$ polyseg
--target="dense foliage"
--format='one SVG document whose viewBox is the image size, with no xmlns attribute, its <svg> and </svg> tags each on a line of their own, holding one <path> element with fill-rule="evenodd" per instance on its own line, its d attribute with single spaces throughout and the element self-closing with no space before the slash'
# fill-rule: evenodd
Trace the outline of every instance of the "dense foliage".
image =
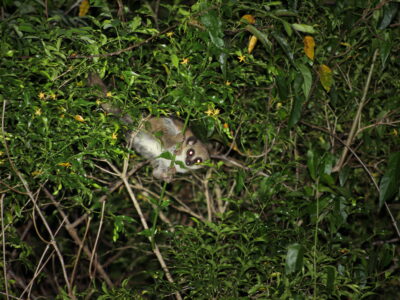
<svg viewBox="0 0 400 300">
<path fill-rule="evenodd" d="M 400 235 L 396 221 L 400 218 L 399 194 L 400 172 L 400 84 L 399 73 L 400 29 L 399 4 L 395 1 L 360 0 L 338 1 L 237 1 L 233 0 L 107 1 L 24 1 L 4 0 L 1 8 L 0 71 L 0 96 L 2 119 L 0 140 L 1 259 L 0 292 L 4 297 L 26 299 L 160 299 L 164 298 L 209 299 L 378 299 L 396 299 L 400 291 L 399 246 Z M 103 111 L 100 105 L 104 100 L 120 107 L 134 119 L 133 130 L 145 116 L 173 115 L 188 123 L 198 136 L 209 143 L 213 158 L 202 171 L 188 175 L 178 175 L 168 185 L 151 177 L 151 166 L 125 146 L 124 134 L 128 127 Z M 87 85 L 88 73 L 99 73 L 111 90 L 105 99 Z"/>
</svg>

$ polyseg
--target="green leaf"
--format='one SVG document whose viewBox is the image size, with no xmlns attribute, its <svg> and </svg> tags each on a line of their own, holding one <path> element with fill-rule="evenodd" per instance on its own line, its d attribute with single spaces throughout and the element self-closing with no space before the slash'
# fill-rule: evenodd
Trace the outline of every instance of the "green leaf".
<svg viewBox="0 0 400 300">
<path fill-rule="evenodd" d="M 392 47 L 392 41 L 389 33 L 385 33 L 385 39 L 382 41 L 380 38 L 378 44 L 379 48 L 379 52 L 382 64 L 382 68 L 384 68 L 388 57 L 391 51 Z"/>
<path fill-rule="evenodd" d="M 264 46 L 267 51 L 270 52 L 272 48 L 272 44 L 268 38 L 268 36 L 264 33 L 258 30 L 258 29 L 251 25 L 248 25 L 244 28 L 247 30 L 257 37 L 257 38 Z"/>
<path fill-rule="evenodd" d="M 332 266 L 328 266 L 326 270 L 327 276 L 326 283 L 326 287 L 329 293 L 331 293 L 332 292 L 335 285 L 336 271 L 336 269 Z"/>
<path fill-rule="evenodd" d="M 379 206 L 380 209 L 385 202 L 389 200 L 395 196 L 399 192 L 400 180 L 400 152 L 398 152 L 393 154 L 389 157 L 388 166 L 384 175 L 380 183 Z"/>
<path fill-rule="evenodd" d="M 349 177 L 350 173 L 350 168 L 348 166 L 344 166 L 339 172 L 339 178 L 340 186 L 344 186 L 344 185 Z"/>
<path fill-rule="evenodd" d="M 147 237 L 153 237 L 155 235 L 156 231 L 156 230 L 152 228 L 148 228 L 148 229 L 143 230 L 137 234 Z"/>
<path fill-rule="evenodd" d="M 306 33 L 312 34 L 316 33 L 315 28 L 314 30 L 313 26 L 308 25 L 304 24 L 295 24 L 297 23 L 291 25 L 294 30 Z"/>
<path fill-rule="evenodd" d="M 282 21 L 282 23 L 286 32 L 289 37 L 291 36 L 293 32 L 292 28 L 288 22 L 284 21 Z"/>
<path fill-rule="evenodd" d="M 172 153 L 168 151 L 166 151 L 162 153 L 158 156 L 161 158 L 167 159 L 168 160 L 172 160 L 174 159 L 174 155 L 170 154 Z"/>
<path fill-rule="evenodd" d="M 140 26 L 142 21 L 141 18 L 142 17 L 136 16 L 129 22 L 130 29 L 132 32 L 136 32 L 134 31 Z"/>
<path fill-rule="evenodd" d="M 307 166 L 311 177 L 314 181 L 316 178 L 316 168 L 314 151 L 310 149 L 307 152 Z"/>
<path fill-rule="evenodd" d="M 227 78 L 227 61 L 228 55 L 224 52 L 222 52 L 218 57 L 218 62 L 219 60 L 221 70 L 223 74 L 224 80 L 228 79 Z"/>
<path fill-rule="evenodd" d="M 378 29 L 384 29 L 388 27 L 392 21 L 396 14 L 399 8 L 399 3 L 387 3 L 383 8 L 383 16 L 378 26 Z"/>
<path fill-rule="evenodd" d="M 171 56 L 171 60 L 172 64 L 175 68 L 178 68 L 179 66 L 179 59 L 177 55 L 176 54 L 172 54 Z"/>
<path fill-rule="evenodd" d="M 296 243 L 289 245 L 288 250 L 286 256 L 285 273 L 289 274 L 293 273 L 301 269 L 303 262 L 303 252 L 304 254 L 303 248 L 300 244 Z"/>
<path fill-rule="evenodd" d="M 218 48 L 221 49 L 225 48 L 224 47 L 224 41 L 222 38 L 224 35 L 222 29 L 222 23 L 216 11 L 214 10 L 210 10 L 209 12 L 201 16 L 201 21 L 208 31 L 212 44 Z"/>
<path fill-rule="evenodd" d="M 276 32 L 271 32 L 272 35 L 284 51 L 287 56 L 292 64 L 295 65 L 294 60 L 294 56 L 292 52 L 289 47 L 288 43 L 287 43 L 286 39 Z"/>
<path fill-rule="evenodd" d="M 237 174 L 236 179 L 237 183 L 235 187 L 235 192 L 240 193 L 243 189 L 245 185 L 245 175 L 243 171 L 241 169 Z"/>
<path fill-rule="evenodd" d="M 309 96 L 312 84 L 312 75 L 308 67 L 302 64 L 301 63 L 298 67 L 301 73 L 303 78 L 303 82 L 302 87 L 305 98 L 307 100 Z"/>
<path fill-rule="evenodd" d="M 286 75 L 282 73 L 280 73 L 276 78 L 277 91 L 278 91 L 279 98 L 281 101 L 285 101 L 288 97 L 289 90 L 288 79 Z"/>
<path fill-rule="evenodd" d="M 289 119 L 289 123 L 288 124 L 289 128 L 291 128 L 296 124 L 297 124 L 300 119 L 301 115 L 301 111 L 302 105 L 304 99 L 303 97 L 299 95 L 295 95 L 292 108 Z"/>
</svg>

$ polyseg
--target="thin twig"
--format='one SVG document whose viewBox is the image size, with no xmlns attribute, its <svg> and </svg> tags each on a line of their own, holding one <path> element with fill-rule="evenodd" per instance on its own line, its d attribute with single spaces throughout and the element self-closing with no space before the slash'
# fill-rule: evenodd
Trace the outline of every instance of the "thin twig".
<svg viewBox="0 0 400 300">
<path fill-rule="evenodd" d="M 13 299 L 20 299 L 20 298 L 10 295 L 8 295 L 9 297 Z M 6 293 L 2 292 L 0 292 L 1 295 L 7 295 Z"/>
<path fill-rule="evenodd" d="M 89 275 L 92 280 L 93 280 L 94 276 L 94 271 L 92 274 L 92 266 L 96 253 L 98 242 L 100 238 L 100 234 L 102 229 L 102 227 L 104 220 L 105 211 L 106 201 L 103 201 L 102 204 L 101 216 L 100 221 L 99 227 L 97 231 L 97 233 L 95 243 L 92 250 L 92 256 L 90 257 L 89 270 Z"/>
<path fill-rule="evenodd" d="M 80 5 L 79 4 L 83 1 L 81 0 L 77 0 L 69 9 L 64 12 L 64 15 L 66 15 L 72 10 L 76 7 Z"/>
<path fill-rule="evenodd" d="M 27 288 L 26 287 L 26 284 L 23 279 L 23 278 L 20 277 L 11 270 L 8 270 L 8 275 L 9 273 L 10 278 L 13 278 L 16 284 L 23 289 Z M 38 299 L 37 298 L 37 296 L 31 294 L 31 298 L 34 300 Z M 15 297 L 10 295 L 10 298 L 16 299 L 20 299 L 17 297 Z M 4 294 L 3 292 L 2 294 Z"/>
<path fill-rule="evenodd" d="M 3 266 L 4 279 L 5 281 L 4 283 L 5 287 L 5 291 L 7 299 L 8 300 L 9 298 L 8 286 L 7 273 L 6 251 L 5 237 L 4 224 L 4 204 L 5 194 L 2 194 L 0 201 L 0 212 L 1 224 L 2 238 Z"/>
<path fill-rule="evenodd" d="M 170 231 L 173 232 L 175 230 L 172 223 L 166 215 L 161 210 L 158 212 L 161 220 L 168 225 Z M 147 193 L 151 194 L 156 198 L 161 199 L 160 195 L 159 195 L 154 192 L 150 191 L 150 190 L 145 188 L 141 185 L 137 183 L 138 184 L 132 185 L 131 183 L 131 186 L 135 189 L 139 189 L 144 191 Z M 153 203 L 148 199 L 145 197 L 144 196 L 144 200 L 152 206 L 154 210 L 159 209 L 157 205 Z"/>
<path fill-rule="evenodd" d="M 120 178 L 121 178 L 128 193 L 139 216 L 141 222 L 144 229 L 148 231 L 149 227 L 140 206 L 130 185 L 128 181 L 127 173 L 126 172 L 128 168 L 129 163 L 129 159 L 125 157 L 123 167 L 123 172 L 119 174 Z M 153 247 L 153 252 L 157 258 L 162 268 L 165 273 L 167 280 L 171 283 L 175 283 L 170 273 L 168 266 L 167 266 L 159 248 L 157 244 L 154 239 L 154 236 L 149 236 L 148 238 L 150 242 Z M 179 292 L 175 291 L 175 296 L 177 300 L 181 300 L 182 298 Z"/>
<path fill-rule="evenodd" d="M 365 130 L 367 130 L 367 129 L 383 125 L 387 126 L 391 126 L 395 127 L 395 124 L 399 124 L 400 123 L 400 119 L 399 121 L 386 122 L 380 121 L 382 122 L 376 122 L 376 123 L 365 126 L 357 130 L 356 136 Z"/>
<path fill-rule="evenodd" d="M 119 50 L 114 52 L 104 54 L 90 55 L 73 55 L 69 57 L 71 59 L 86 58 L 107 57 L 119 55 L 122 53 L 129 51 L 142 46 L 142 45 L 146 44 L 164 34 L 172 30 L 178 26 L 178 24 L 175 24 L 156 34 L 143 41 L 134 44 L 124 49 Z"/>
<path fill-rule="evenodd" d="M 131 188 L 127 178 L 122 174 L 121 175 L 121 179 L 122 179 L 130 197 L 138 214 L 141 221 L 142 225 L 145 230 L 149 230 L 149 227 L 140 206 Z M 174 283 L 174 281 L 165 262 L 160 250 L 156 242 L 155 242 L 153 237 L 149 236 L 148 238 L 149 238 L 150 243 L 154 245 L 153 247 L 153 251 L 157 258 L 161 266 L 164 271 L 168 281 L 171 283 Z M 181 300 L 182 298 L 178 290 L 175 294 L 176 299 Z"/>
<path fill-rule="evenodd" d="M 205 179 L 204 178 L 203 183 L 205 194 L 207 206 L 207 214 L 208 218 L 207 218 L 209 222 L 212 222 L 213 212 L 213 208 L 212 199 L 210 195 L 209 187 L 208 186 L 209 180 L 211 177 L 212 172 L 212 168 L 209 168 L 207 171 Z"/>
<path fill-rule="evenodd" d="M 30 298 L 32 287 L 33 289 L 33 284 L 35 280 L 39 275 L 43 269 L 47 264 L 51 257 L 54 253 L 56 249 L 53 250 L 51 254 L 46 256 L 47 252 L 50 248 L 51 244 L 49 242 L 46 246 L 38 263 L 35 271 L 33 277 L 25 288 L 20 296 L 20 300 L 27 291 L 28 293 L 28 298 Z M 63 220 L 55 232 L 55 236 L 57 235 L 59 231 L 62 227 L 65 221 L 66 220 Z M 42 265 L 42 262 L 47 256 L 47 261 L 46 259 Z"/>
<path fill-rule="evenodd" d="M 109 174 L 113 176 L 118 176 L 117 174 L 110 171 L 96 164 L 93 165 L 102 171 Z"/>
<path fill-rule="evenodd" d="M 257 171 L 252 168 L 245 165 L 237 160 L 233 159 L 234 158 L 227 157 L 224 155 L 211 155 L 211 158 L 224 161 L 228 163 L 228 164 L 232 164 L 233 166 L 238 167 L 247 171 L 255 171 L 256 175 L 265 177 L 269 177 L 271 176 L 261 171 Z"/>
<path fill-rule="evenodd" d="M 32 287 L 33 289 L 33 284 L 35 280 L 39 275 L 55 253 L 55 252 L 54 248 L 51 253 L 47 256 L 46 260 L 42 263 L 41 264 L 43 258 L 44 260 L 44 256 L 43 253 L 41 259 L 39 262 L 38 267 L 40 266 L 40 268 L 39 268 L 36 269 L 33 277 L 26 287 L 25 288 L 22 293 L 19 297 L 18 299 L 22 300 L 24 298 L 22 298 L 25 293 L 28 292 L 28 299 L 30 298 Z M 45 249 L 45 250 L 47 254 L 47 251 L 50 247 L 50 245 L 47 245 Z"/>
<path fill-rule="evenodd" d="M 66 221 L 66 225 L 65 227 L 68 232 L 78 246 L 82 245 L 83 244 L 77 233 L 75 229 L 72 225 L 64 211 L 61 208 L 59 202 L 57 202 L 52 194 L 45 188 L 43 188 L 44 191 L 46 195 L 53 203 L 54 204 L 61 215 Z M 95 258 L 95 266 L 100 275 L 105 281 L 108 286 L 109 287 L 113 287 L 113 284 L 109 277 L 100 263 Z M 93 256 L 89 248 L 85 245 L 84 244 L 83 249 L 83 250 L 89 259 Z"/>
<path fill-rule="evenodd" d="M 86 226 L 86 227 L 84 235 L 82 242 L 79 246 L 78 252 L 76 258 L 71 276 L 71 285 L 73 288 L 76 275 L 78 265 L 81 255 L 84 243 L 85 243 L 90 226 L 92 218 L 89 216 Z"/>
<path fill-rule="evenodd" d="M 339 172 L 342 167 L 346 158 L 350 146 L 353 142 L 357 128 L 359 125 L 361 118 L 362 109 L 363 109 L 367 96 L 367 92 L 368 92 L 375 64 L 376 59 L 378 54 L 378 49 L 375 51 L 373 55 L 372 61 L 366 83 L 364 87 L 363 94 L 360 102 L 354 119 L 352 125 L 351 129 L 342 152 L 342 154 L 339 160 L 336 165 L 333 169 L 332 171 L 335 172 Z"/>
<path fill-rule="evenodd" d="M 5 181 L 0 180 L 0 184 L 1 184 L 7 187 L 8 189 L 9 190 L 10 190 L 16 193 L 24 195 L 28 195 L 26 194 L 28 193 L 17 190 L 15 187 L 12 187 L 4 182 Z M 5 191 L 0 190 L 0 192 L 1 194 L 7 192 Z"/>
<path fill-rule="evenodd" d="M 195 212 L 189 207 L 181 200 L 174 195 L 174 194 L 167 191 L 166 190 L 166 195 L 170 196 L 172 198 L 180 204 L 182 206 L 171 205 L 173 208 L 177 210 L 188 214 L 204 222 L 206 221 L 206 218 L 201 215 L 200 215 Z M 142 190 L 152 195 L 156 198 L 160 198 L 158 194 L 146 188 L 142 185 L 138 183 L 137 183 L 133 185 L 133 188 L 138 190 Z"/>
</svg>

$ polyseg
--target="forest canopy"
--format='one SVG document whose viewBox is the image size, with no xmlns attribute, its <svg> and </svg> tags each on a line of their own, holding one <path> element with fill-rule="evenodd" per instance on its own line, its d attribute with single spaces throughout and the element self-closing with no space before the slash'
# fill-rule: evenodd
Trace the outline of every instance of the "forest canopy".
<svg viewBox="0 0 400 300">
<path fill-rule="evenodd" d="M 400 291 L 399 249 L 400 189 L 400 59 L 400 2 L 387 0 L 309 0 L 305 1 L 169 0 L 130 1 L 84 0 L 25 1 L 3 0 L 0 9 L 0 102 L 1 110 L 0 183 L 1 255 L 0 293 L 4 299 L 397 299 Z M 171 179 L 166 181 L 153 177 L 154 163 L 129 145 L 129 132 L 139 132 L 148 118 L 180 120 L 185 131 L 190 129 L 209 152 L 211 159 L 197 161 L 203 168 L 192 172 L 174 174 L 181 161 L 175 161 L 175 151 L 166 152 L 157 157 L 170 161 Z M 100 88 L 89 83 L 93 73 L 101 80 Z M 154 133 L 154 138 L 163 146 L 163 138 Z"/>
</svg>

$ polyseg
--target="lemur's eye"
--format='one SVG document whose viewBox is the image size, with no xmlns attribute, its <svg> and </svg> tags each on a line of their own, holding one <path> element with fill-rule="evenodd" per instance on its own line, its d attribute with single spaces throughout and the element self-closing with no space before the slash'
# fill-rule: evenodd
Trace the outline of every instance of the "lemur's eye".
<svg viewBox="0 0 400 300">
<path fill-rule="evenodd" d="M 196 164 L 199 164 L 203 162 L 204 161 L 200 158 L 196 158 L 195 161 Z"/>
<path fill-rule="evenodd" d="M 196 152 L 192 149 L 189 149 L 187 152 L 187 156 L 190 157 L 192 157 L 195 153 Z"/>
</svg>

